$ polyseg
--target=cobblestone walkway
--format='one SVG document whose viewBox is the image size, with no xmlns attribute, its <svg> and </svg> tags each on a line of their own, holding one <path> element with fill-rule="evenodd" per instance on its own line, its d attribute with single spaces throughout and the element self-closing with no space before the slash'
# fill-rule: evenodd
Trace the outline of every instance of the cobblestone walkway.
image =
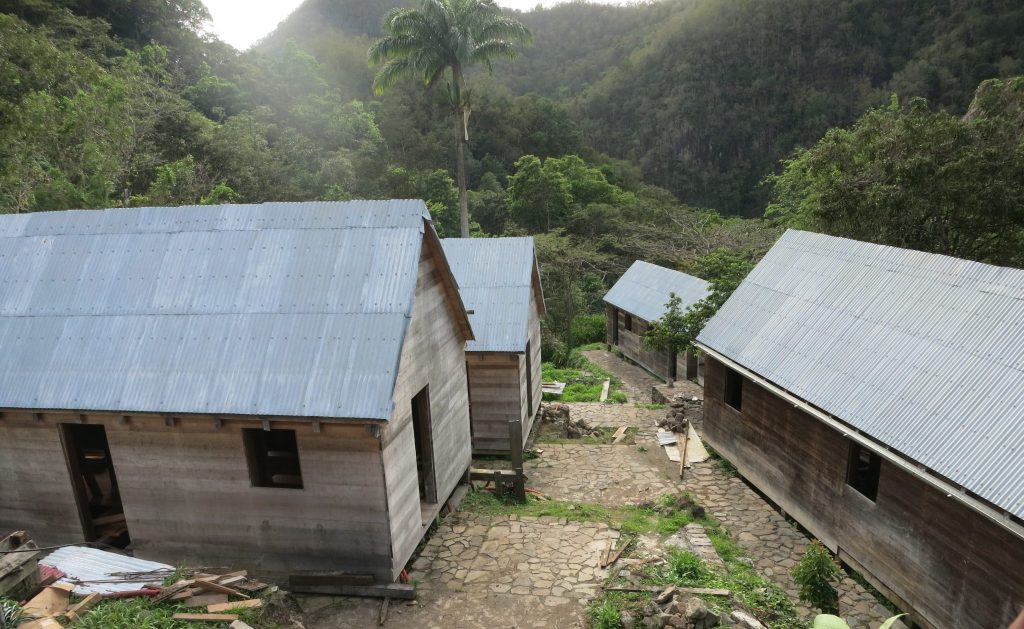
<svg viewBox="0 0 1024 629">
<path fill-rule="evenodd" d="M 773 508 L 740 478 L 724 472 L 711 460 L 694 465 L 688 472 L 684 485 L 710 513 L 725 525 L 739 545 L 753 558 L 755 568 L 786 591 L 804 617 L 811 619 L 817 612 L 799 604 L 798 589 L 790 573 L 806 551 L 810 540 Z M 854 629 L 861 627 L 876 627 L 890 614 L 872 595 L 849 577 L 845 577 L 840 587 L 840 615 L 846 619 Z"/>
<path fill-rule="evenodd" d="M 602 349 L 583 352 L 584 356 L 589 360 L 615 374 L 623 383 L 623 389 L 626 393 L 630 402 L 650 403 L 652 399 L 651 392 L 653 386 L 664 383 L 663 381 L 655 377 L 641 367 L 627 363 L 610 352 Z"/>
<path fill-rule="evenodd" d="M 668 480 L 662 471 L 651 465 L 649 458 L 639 451 L 637 446 L 609 445 L 578 445 L 540 444 L 541 456 L 525 465 L 529 487 L 538 489 L 550 498 L 567 501 L 595 503 L 610 506 L 637 504 L 653 500 L 664 494 L 679 490 L 677 485 Z"/>
<path fill-rule="evenodd" d="M 581 609 L 596 594 L 607 573 L 599 567 L 599 557 L 609 541 L 616 542 L 619 532 L 600 523 L 576 523 L 557 518 L 501 517 L 457 513 L 445 521 L 427 543 L 409 574 L 417 586 L 418 601 L 410 605 L 394 604 L 388 625 L 396 627 L 464 628 L 523 627 L 577 628 L 583 626 Z M 317 597 L 298 597 L 305 612 L 306 626 L 311 629 L 376 626 L 379 603 L 364 599 Z"/>
<path fill-rule="evenodd" d="M 616 427 L 625 426 L 638 428 L 637 445 L 648 445 L 656 442 L 657 421 L 665 415 L 665 409 L 653 409 L 643 408 L 631 402 L 624 404 L 587 403 L 577 403 L 571 404 L 570 414 L 572 418 L 582 419 L 589 425 L 595 427 Z M 644 436 L 647 442 L 643 441 Z"/>
</svg>

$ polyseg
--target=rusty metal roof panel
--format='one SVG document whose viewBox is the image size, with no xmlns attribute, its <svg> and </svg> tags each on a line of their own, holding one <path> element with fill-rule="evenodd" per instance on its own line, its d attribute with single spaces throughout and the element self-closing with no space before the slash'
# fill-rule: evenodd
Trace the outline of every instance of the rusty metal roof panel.
<svg viewBox="0 0 1024 629">
<path fill-rule="evenodd" d="M 442 240 L 443 248 L 467 309 L 474 312 L 468 316 L 477 339 L 467 342 L 466 351 L 489 352 L 523 352 L 526 348 L 536 260 L 533 237 L 516 237 L 512 238 L 451 238 Z"/>
<path fill-rule="evenodd" d="M 1024 270 L 1000 267 L 949 257 L 792 230 L 781 238 L 700 334 L 698 341 L 997 506 L 1024 518 L 1024 357 Z"/>
<path fill-rule="evenodd" d="M 707 296 L 709 292 L 709 284 L 703 280 L 678 271 L 637 260 L 604 296 L 604 302 L 647 321 L 659 320 L 665 312 L 671 292 L 680 297 L 682 310 Z"/>
<path fill-rule="evenodd" d="M 179 413 L 305 416 L 333 418 L 387 419 L 392 409 L 392 390 L 415 293 L 426 211 L 422 201 L 335 202 L 67 211 L 0 218 L 0 349 L 7 360 L 0 362 L 0 407 Z"/>
</svg>

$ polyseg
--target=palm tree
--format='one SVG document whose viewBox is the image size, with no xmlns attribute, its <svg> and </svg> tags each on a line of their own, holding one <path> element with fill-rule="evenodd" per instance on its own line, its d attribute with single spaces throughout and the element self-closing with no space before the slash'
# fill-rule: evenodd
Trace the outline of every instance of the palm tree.
<svg viewBox="0 0 1024 629">
<path fill-rule="evenodd" d="M 442 79 L 446 80 L 449 99 L 453 109 L 456 152 L 456 177 L 459 193 L 460 227 L 462 237 L 469 237 L 464 145 L 468 140 L 468 121 L 471 109 L 465 73 L 473 65 L 482 64 L 491 72 L 493 61 L 498 58 L 516 59 L 517 53 L 516 44 L 529 43 L 529 30 L 517 20 L 503 15 L 493 0 L 421 0 L 420 9 L 398 8 L 387 13 L 383 22 L 384 36 L 373 43 L 368 52 L 369 64 L 374 65 L 387 61 L 374 79 L 374 91 L 379 95 L 405 77 L 421 78 L 429 89 Z"/>
</svg>

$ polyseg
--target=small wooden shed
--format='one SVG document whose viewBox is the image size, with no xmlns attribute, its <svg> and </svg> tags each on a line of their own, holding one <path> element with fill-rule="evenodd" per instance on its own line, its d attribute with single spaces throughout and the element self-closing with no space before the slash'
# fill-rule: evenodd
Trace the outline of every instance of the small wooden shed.
<svg viewBox="0 0 1024 629">
<path fill-rule="evenodd" d="M 168 562 L 247 567 L 274 576 L 310 571 L 343 572 L 384 584 L 397 578 L 440 509 L 470 468 L 471 446 L 464 346 L 473 338 L 469 322 L 425 205 L 419 201 L 361 201 L 72 211 L 0 216 L 0 483 L 0 530 L 29 530 L 40 546 L 100 539 L 132 547 L 139 556 Z"/>
<path fill-rule="evenodd" d="M 699 335 L 698 344 L 707 355 L 704 419 L 705 439 L 748 480 L 925 628 L 1006 628 L 1024 606 L 1024 397 L 1024 270 L 997 267 L 948 257 L 792 230 L 785 233 Z"/>
<path fill-rule="evenodd" d="M 544 300 L 533 237 L 444 239 L 442 243 L 470 317 L 477 338 L 467 344 L 466 353 L 469 381 L 474 453 L 481 454 L 507 454 L 513 446 L 512 434 L 520 434 L 519 448 L 525 443 L 542 399 L 540 321 L 545 312 Z M 510 422 L 520 424 L 515 431 Z"/>
<path fill-rule="evenodd" d="M 681 272 L 637 260 L 605 295 L 608 345 L 620 350 L 625 357 L 639 364 L 655 375 L 667 380 L 692 379 L 703 382 L 703 359 L 690 353 L 680 357 L 669 351 L 646 349 L 641 342 L 652 321 L 662 318 L 672 293 L 680 297 L 683 310 L 708 295 L 709 286 L 706 281 Z"/>
</svg>

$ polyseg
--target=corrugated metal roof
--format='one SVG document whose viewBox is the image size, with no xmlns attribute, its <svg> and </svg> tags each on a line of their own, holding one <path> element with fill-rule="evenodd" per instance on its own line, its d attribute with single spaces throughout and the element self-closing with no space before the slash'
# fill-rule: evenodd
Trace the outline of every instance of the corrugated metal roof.
<svg viewBox="0 0 1024 629">
<path fill-rule="evenodd" d="M 1024 271 L 948 257 L 791 230 L 773 247 L 701 333 L 698 341 L 1012 514 L 1024 516 Z"/>
<path fill-rule="evenodd" d="M 681 298 L 681 306 L 684 310 L 691 305 L 707 296 L 709 292 L 709 284 L 703 280 L 678 271 L 637 260 L 605 295 L 604 301 L 624 311 L 648 321 L 655 321 L 663 316 L 672 292 Z"/>
<path fill-rule="evenodd" d="M 520 352 L 525 350 L 528 334 L 530 300 L 536 261 L 533 237 L 511 238 L 453 238 L 441 240 L 467 309 L 474 311 L 470 318 L 476 339 L 467 343 L 466 351 Z"/>
<path fill-rule="evenodd" d="M 136 591 L 141 589 L 148 583 L 160 582 L 174 571 L 174 566 L 144 560 L 115 553 L 87 547 L 67 546 L 56 550 L 39 562 L 54 567 L 65 573 L 66 577 L 60 579 L 57 583 L 67 583 L 74 586 L 74 593 L 79 596 L 95 593 L 105 594 L 110 593 Z M 131 581 L 123 573 L 147 573 L 148 571 L 154 575 Z"/>
<path fill-rule="evenodd" d="M 0 407 L 381 419 L 389 418 L 400 353 L 414 298 L 427 209 L 421 201 L 363 201 L 338 203 L 303 203 L 64 211 L 0 217 L 0 349 Z"/>
</svg>

